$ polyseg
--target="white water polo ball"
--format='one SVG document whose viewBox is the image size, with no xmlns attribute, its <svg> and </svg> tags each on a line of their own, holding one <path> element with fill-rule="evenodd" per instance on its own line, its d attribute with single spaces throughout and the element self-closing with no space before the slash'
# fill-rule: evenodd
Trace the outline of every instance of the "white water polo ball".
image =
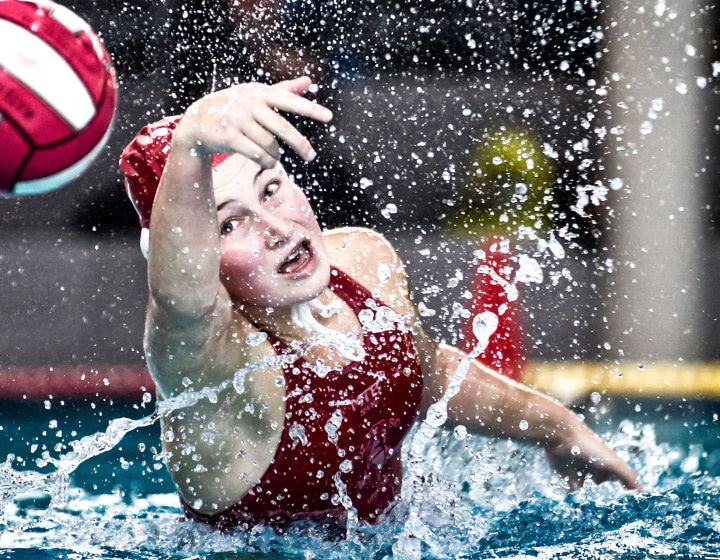
<svg viewBox="0 0 720 560">
<path fill-rule="evenodd" d="M 98 37 L 84 20 L 67 8 L 47 0 L 0 0 L 0 196 L 39 194 L 58 188 L 80 175 L 103 148 L 109 136 L 117 99 L 117 83 L 109 57 Z"/>
</svg>

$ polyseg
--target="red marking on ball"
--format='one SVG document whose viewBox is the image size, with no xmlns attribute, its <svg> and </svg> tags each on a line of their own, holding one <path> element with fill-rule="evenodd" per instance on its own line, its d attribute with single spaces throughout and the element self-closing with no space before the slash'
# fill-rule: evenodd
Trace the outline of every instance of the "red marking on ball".
<svg viewBox="0 0 720 560">
<path fill-rule="evenodd" d="M 85 170 L 107 141 L 117 103 L 117 82 L 109 57 L 98 37 L 82 19 L 66 8 L 47 0 L 1 0 L 0 5 L 0 144 L 3 148 L 0 158 L 0 195 L 35 194 L 58 188 L 75 178 Z"/>
</svg>

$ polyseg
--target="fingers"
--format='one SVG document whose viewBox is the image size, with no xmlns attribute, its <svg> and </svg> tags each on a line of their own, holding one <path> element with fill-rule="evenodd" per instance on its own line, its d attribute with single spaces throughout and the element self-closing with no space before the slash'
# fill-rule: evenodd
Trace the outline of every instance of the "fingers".
<svg viewBox="0 0 720 560">
<path fill-rule="evenodd" d="M 259 123 L 267 129 L 271 133 L 283 141 L 306 161 L 311 161 L 315 158 L 316 153 L 308 140 L 293 126 L 283 117 L 268 107 L 266 107 L 258 111 L 256 117 Z"/>
<path fill-rule="evenodd" d="M 224 153 L 235 150 L 265 167 L 274 167 L 280 156 L 279 138 L 308 162 L 315 158 L 315 152 L 309 141 L 277 111 L 284 111 L 322 122 L 331 121 L 333 114 L 328 109 L 303 97 L 302 94 L 308 91 L 312 83 L 308 77 L 300 77 L 271 86 L 254 83 L 235 86 L 209 95 L 194 103 L 183 118 L 195 125 L 187 127 L 192 131 L 194 145 L 207 147 L 208 153 Z"/>
<path fill-rule="evenodd" d="M 296 114 L 322 122 L 329 122 L 333 117 L 332 112 L 324 106 L 313 102 L 293 92 L 280 88 L 270 87 L 271 91 L 268 97 L 268 104 L 272 107 L 285 112 L 290 112 Z"/>
<path fill-rule="evenodd" d="M 617 480 L 629 490 L 633 490 L 642 491 L 642 486 L 639 481 L 635 470 L 614 452 L 611 450 L 605 460 L 599 460 L 597 469 L 599 473 L 594 477 L 598 483 L 610 480 Z M 590 464 L 592 469 L 592 460 Z"/>
<path fill-rule="evenodd" d="M 550 463 L 560 476 L 566 480 L 571 490 L 582 487 L 584 479 L 589 476 L 595 483 L 600 484 L 610 481 L 618 481 L 627 489 L 643 492 L 643 489 L 635 471 L 612 450 L 608 448 L 604 450 L 589 451 L 584 458 L 579 456 L 569 455 L 564 450 L 550 449 L 546 450 Z"/>
<path fill-rule="evenodd" d="M 280 148 L 274 134 L 270 131 L 256 118 L 245 123 L 240 131 L 242 133 L 262 150 L 276 160 L 280 158 Z"/>
<path fill-rule="evenodd" d="M 622 470 L 625 472 L 619 473 L 618 477 L 620 481 L 627 489 L 631 490 L 635 490 L 639 492 L 643 492 L 643 488 L 642 485 L 638 479 L 636 472 L 632 468 L 627 465 L 624 465 L 628 468 Z"/>
<path fill-rule="evenodd" d="M 304 76 L 280 82 L 272 86 L 296 94 L 303 94 L 309 91 L 312 81 L 310 77 Z"/>
<path fill-rule="evenodd" d="M 268 169 L 273 167 L 277 164 L 278 156 L 275 155 L 259 145 L 246 136 L 238 134 L 227 144 L 228 151 L 239 153 L 259 164 L 262 167 Z M 276 141 L 274 146 L 278 147 Z M 279 147 L 276 152 L 279 154 Z"/>
</svg>

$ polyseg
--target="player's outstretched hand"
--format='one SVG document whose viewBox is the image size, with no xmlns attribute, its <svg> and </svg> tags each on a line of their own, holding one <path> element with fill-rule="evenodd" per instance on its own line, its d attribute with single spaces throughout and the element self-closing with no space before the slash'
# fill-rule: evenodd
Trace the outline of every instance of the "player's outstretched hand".
<svg viewBox="0 0 720 560">
<path fill-rule="evenodd" d="M 546 453 L 551 464 L 558 474 L 566 479 L 572 489 L 582 486 L 583 480 L 588 477 L 598 484 L 608 481 L 618 481 L 628 489 L 642 491 L 642 487 L 634 470 L 624 461 L 603 441 L 589 429 L 585 429 L 570 440 L 546 449 Z"/>
<path fill-rule="evenodd" d="M 174 134 L 173 144 L 192 151 L 201 156 L 216 153 L 238 152 L 266 168 L 274 167 L 280 156 L 279 140 L 283 141 L 306 161 L 312 161 L 316 154 L 310 142 L 278 112 L 284 112 L 296 114 L 322 122 L 329 122 L 333 116 L 330 110 L 303 97 L 313 84 L 309 77 L 301 77 L 271 85 L 256 83 L 247 83 L 235 86 L 207 95 L 191 105 L 185 113 Z"/>
</svg>

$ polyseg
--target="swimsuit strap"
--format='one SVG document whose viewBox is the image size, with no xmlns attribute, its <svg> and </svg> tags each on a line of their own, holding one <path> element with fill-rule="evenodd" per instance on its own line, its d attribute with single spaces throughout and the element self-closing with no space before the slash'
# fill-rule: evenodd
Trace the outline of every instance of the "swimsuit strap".
<svg viewBox="0 0 720 560">
<path fill-rule="evenodd" d="M 338 268 L 331 267 L 330 283 L 329 284 L 330 289 L 339 296 L 352 308 L 356 315 L 362 310 L 368 308 L 367 301 L 371 300 L 380 306 L 382 303 L 373 297 L 369 291 L 350 276 Z"/>
</svg>

